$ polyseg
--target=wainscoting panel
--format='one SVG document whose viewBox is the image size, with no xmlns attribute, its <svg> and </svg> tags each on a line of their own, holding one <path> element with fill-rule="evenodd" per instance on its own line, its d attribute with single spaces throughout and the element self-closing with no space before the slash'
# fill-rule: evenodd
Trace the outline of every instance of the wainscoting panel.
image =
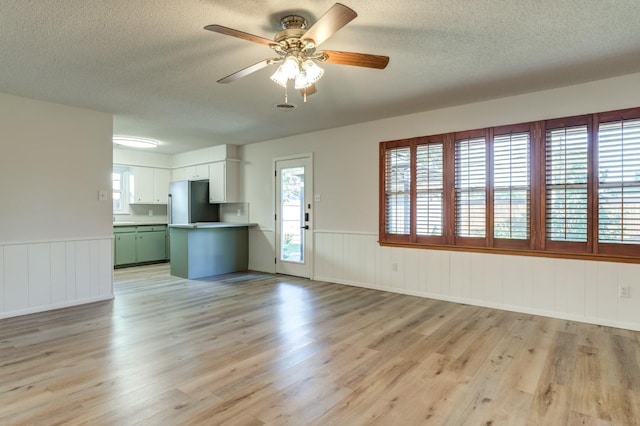
<svg viewBox="0 0 640 426">
<path fill-rule="evenodd" d="M 438 299 L 623 328 L 640 330 L 640 265 L 606 262 L 449 251 L 382 247 L 377 242 L 377 235 L 336 231 L 316 231 L 314 235 L 315 247 L 314 279 Z M 618 298 L 618 288 L 622 285 L 631 287 L 631 298 Z"/>
<path fill-rule="evenodd" d="M 29 301 L 28 274 L 29 270 L 28 263 L 28 245 L 12 245 L 4 248 L 4 270 L 5 292 L 5 308 L 7 312 L 16 311 L 21 311 L 27 309 L 29 305 Z"/>
<path fill-rule="evenodd" d="M 270 229 L 262 229 L 258 227 L 249 227 L 249 264 L 248 266 L 250 270 L 259 271 L 270 273 L 275 273 L 275 261 L 274 230 Z"/>
<path fill-rule="evenodd" d="M 0 318 L 9 317 L 113 298 L 112 238 L 107 238 L 72 241 L 61 241 L 0 245 Z"/>
</svg>

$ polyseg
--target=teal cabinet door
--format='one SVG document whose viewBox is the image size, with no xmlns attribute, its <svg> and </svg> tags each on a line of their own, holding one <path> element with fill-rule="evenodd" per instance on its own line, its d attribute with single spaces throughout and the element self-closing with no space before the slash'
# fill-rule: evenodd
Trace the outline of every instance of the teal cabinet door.
<svg viewBox="0 0 640 426">
<path fill-rule="evenodd" d="M 119 233 L 115 234 L 115 238 L 114 251 L 115 251 L 114 260 L 115 265 L 122 265 L 136 263 L 136 233 Z"/>
<path fill-rule="evenodd" d="M 137 262 L 148 262 L 166 260 L 166 231 L 162 231 L 142 232 L 137 233 L 136 247 L 137 253 Z"/>
</svg>

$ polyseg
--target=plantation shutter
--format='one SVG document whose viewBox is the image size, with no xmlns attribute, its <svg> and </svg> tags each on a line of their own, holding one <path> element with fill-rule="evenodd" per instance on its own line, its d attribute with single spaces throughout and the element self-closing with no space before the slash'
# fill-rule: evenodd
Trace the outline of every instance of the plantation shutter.
<svg viewBox="0 0 640 426">
<path fill-rule="evenodd" d="M 600 124 L 598 134 L 598 242 L 605 243 L 640 244 L 640 119 L 634 119 L 611 122 Z"/>
<path fill-rule="evenodd" d="M 411 181 L 410 158 L 410 147 L 400 147 L 387 149 L 385 155 L 385 232 L 388 234 L 397 234 L 408 235 L 410 232 L 410 195 Z"/>
<path fill-rule="evenodd" d="M 486 232 L 486 138 L 467 138 L 467 139 L 455 141 L 455 197 L 456 237 L 485 237 Z"/>
<path fill-rule="evenodd" d="M 546 209 L 545 213 L 546 227 L 546 240 L 553 241 L 587 242 L 588 191 L 587 187 L 588 165 L 588 132 L 587 125 L 546 130 L 546 159 L 545 164 L 546 186 Z"/>
<path fill-rule="evenodd" d="M 530 233 L 530 137 L 529 132 L 515 132 L 513 133 L 494 136 L 493 143 L 493 158 L 494 210 L 493 214 L 494 226 L 493 232 L 496 239 L 528 240 Z"/>
<path fill-rule="evenodd" d="M 416 150 L 416 235 L 437 236 L 443 236 L 443 143 L 429 143 L 425 144 L 417 145 Z"/>
</svg>

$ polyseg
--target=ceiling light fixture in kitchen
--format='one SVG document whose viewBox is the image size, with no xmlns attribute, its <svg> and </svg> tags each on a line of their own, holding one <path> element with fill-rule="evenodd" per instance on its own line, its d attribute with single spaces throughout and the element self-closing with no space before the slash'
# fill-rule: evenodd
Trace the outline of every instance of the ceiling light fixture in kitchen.
<svg viewBox="0 0 640 426">
<path fill-rule="evenodd" d="M 151 139 L 147 138 L 128 136 L 113 136 L 113 143 L 124 146 L 136 148 L 153 148 L 157 147 L 160 143 L 156 140 Z"/>
</svg>

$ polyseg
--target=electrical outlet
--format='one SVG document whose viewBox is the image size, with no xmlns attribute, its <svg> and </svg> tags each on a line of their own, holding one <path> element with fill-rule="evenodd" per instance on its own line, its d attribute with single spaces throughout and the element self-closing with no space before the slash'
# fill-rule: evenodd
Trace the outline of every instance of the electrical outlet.
<svg viewBox="0 0 640 426">
<path fill-rule="evenodd" d="M 631 296 L 630 286 L 619 285 L 619 297 L 622 298 L 630 298 Z"/>
<path fill-rule="evenodd" d="M 392 270 L 393 272 L 397 272 L 398 270 L 398 265 L 397 263 L 393 263 L 392 266 Z"/>
</svg>

